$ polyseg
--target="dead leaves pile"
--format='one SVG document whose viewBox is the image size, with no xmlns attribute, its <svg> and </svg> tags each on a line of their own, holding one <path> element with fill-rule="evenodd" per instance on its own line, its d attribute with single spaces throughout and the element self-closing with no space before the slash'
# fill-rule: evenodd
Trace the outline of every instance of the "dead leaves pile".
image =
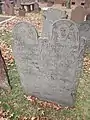
<svg viewBox="0 0 90 120">
<path fill-rule="evenodd" d="M 35 27 L 38 31 L 39 32 L 41 33 L 42 27 L 42 15 L 40 13 L 34 14 L 36 13 L 30 13 L 25 16 L 27 17 L 17 17 L 1 25 L 3 26 L 0 26 L 0 30 L 5 30 L 11 32 L 12 32 L 12 30 L 14 26 L 16 23 L 24 21 L 24 22 L 28 22 L 35 26 Z"/>
<path fill-rule="evenodd" d="M 43 101 L 42 101 L 37 98 L 33 96 L 28 96 L 24 95 L 24 97 L 34 105 L 38 104 L 38 105 L 41 107 L 37 109 L 40 110 L 42 108 L 49 108 L 53 109 L 57 111 L 64 109 L 74 109 L 74 107 L 63 107 L 53 102 Z"/>
<path fill-rule="evenodd" d="M 83 66 L 84 64 L 84 70 L 86 73 L 90 73 L 90 59 L 87 55 L 84 59 Z"/>
<path fill-rule="evenodd" d="M 10 114 L 10 112 L 8 111 L 4 111 L 1 107 L 0 109 L 0 120 L 11 120 L 12 119 L 14 114 Z M 32 117 L 28 117 L 20 116 L 19 118 L 19 115 L 17 119 L 20 120 L 52 120 L 47 117 L 42 116 Z"/>
<path fill-rule="evenodd" d="M 10 114 L 9 111 L 4 111 L 1 107 L 0 110 L 0 120 L 10 120 L 12 118 L 13 114 Z"/>
</svg>

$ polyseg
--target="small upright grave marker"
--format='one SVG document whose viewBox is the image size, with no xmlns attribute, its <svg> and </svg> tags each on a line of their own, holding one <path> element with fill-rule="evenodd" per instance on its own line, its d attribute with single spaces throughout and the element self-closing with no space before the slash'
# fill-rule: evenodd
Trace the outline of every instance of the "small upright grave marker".
<svg viewBox="0 0 90 120">
<path fill-rule="evenodd" d="M 77 6 L 76 8 L 72 10 L 71 15 L 71 20 L 73 20 L 75 22 L 80 22 L 84 21 L 86 13 L 85 9 L 81 6 Z"/>
</svg>

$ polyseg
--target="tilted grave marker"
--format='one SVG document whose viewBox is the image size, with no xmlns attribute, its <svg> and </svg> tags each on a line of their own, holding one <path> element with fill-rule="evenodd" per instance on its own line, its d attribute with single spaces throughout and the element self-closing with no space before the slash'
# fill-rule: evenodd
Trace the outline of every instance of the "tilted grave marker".
<svg viewBox="0 0 90 120">
<path fill-rule="evenodd" d="M 51 39 L 38 38 L 37 31 L 36 31 L 34 26 L 33 26 L 29 23 L 23 22 L 17 23 L 13 30 L 13 38 L 14 36 L 13 45 L 13 52 L 18 70 L 20 77 L 21 83 L 23 87 L 25 92 L 29 95 L 33 95 L 41 99 L 42 100 L 52 101 L 65 106 L 70 106 L 74 105 L 76 90 L 77 85 L 78 83 L 78 79 L 82 66 L 83 57 L 84 51 L 84 39 L 79 37 L 79 32 L 76 24 L 73 22 L 69 20 L 59 20 L 53 24 L 52 31 L 52 35 Z"/>
<path fill-rule="evenodd" d="M 67 18 L 66 12 L 64 11 L 59 10 L 54 8 L 48 8 L 48 9 L 43 11 L 43 23 L 42 36 L 45 37 L 49 37 L 50 39 L 52 32 L 52 24 L 56 21 L 60 19 L 64 19 Z"/>
</svg>

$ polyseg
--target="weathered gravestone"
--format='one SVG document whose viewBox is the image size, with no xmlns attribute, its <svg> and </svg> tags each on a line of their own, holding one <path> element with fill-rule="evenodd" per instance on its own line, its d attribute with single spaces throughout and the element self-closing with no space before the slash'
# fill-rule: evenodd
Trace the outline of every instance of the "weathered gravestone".
<svg viewBox="0 0 90 120">
<path fill-rule="evenodd" d="M 73 20 L 75 22 L 80 22 L 84 21 L 86 13 L 86 10 L 81 6 L 77 6 L 76 8 L 72 10 L 71 15 L 71 20 Z"/>
<path fill-rule="evenodd" d="M 85 37 L 86 41 L 86 47 L 89 51 L 90 49 L 90 21 L 85 21 L 77 24 L 78 26 L 80 36 Z"/>
<path fill-rule="evenodd" d="M 57 9 L 51 8 L 48 9 L 43 11 L 43 24 L 42 35 L 41 36 L 45 37 L 49 37 L 50 39 L 52 32 L 52 24 L 56 21 L 60 19 L 66 19 L 67 17 L 66 13 L 67 12 L 63 11 Z"/>
<path fill-rule="evenodd" d="M 52 35 L 51 39 L 48 39 L 38 38 L 37 32 L 33 26 L 29 23 L 23 22 L 17 23 L 13 30 L 13 38 L 14 36 L 13 45 L 13 52 L 18 70 L 21 79 L 21 83 L 25 91 L 28 95 L 33 95 L 41 99 L 42 100 L 46 100 L 55 102 L 61 104 L 65 106 L 72 106 L 74 103 L 75 99 L 76 89 L 78 81 L 78 78 L 81 70 L 83 58 L 84 50 L 84 38 L 80 39 L 78 29 L 75 23 L 69 20 L 59 20 L 53 24 L 52 31 Z"/>
<path fill-rule="evenodd" d="M 9 78 L 6 65 L 3 57 L 2 56 L 1 49 L 0 51 L 0 88 L 8 91 L 11 89 L 10 81 Z"/>
</svg>

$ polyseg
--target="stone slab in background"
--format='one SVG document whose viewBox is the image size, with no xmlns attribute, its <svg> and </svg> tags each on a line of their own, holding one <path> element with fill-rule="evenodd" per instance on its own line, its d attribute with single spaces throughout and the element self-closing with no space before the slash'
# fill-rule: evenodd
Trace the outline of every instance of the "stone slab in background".
<svg viewBox="0 0 90 120">
<path fill-rule="evenodd" d="M 67 17 L 66 13 L 67 12 L 56 9 L 52 8 L 48 8 L 48 9 L 43 11 L 43 22 L 42 35 L 44 37 L 49 37 L 50 38 L 52 34 L 52 24 L 56 21 L 60 19 L 66 19 Z"/>
<path fill-rule="evenodd" d="M 77 6 L 76 8 L 72 10 L 71 15 L 71 20 L 73 20 L 75 22 L 80 22 L 84 21 L 86 13 L 86 10 L 81 6 Z"/>
<path fill-rule="evenodd" d="M 79 32 L 77 27 L 75 23 L 69 20 L 59 20 L 52 25 L 52 39 L 40 38 L 38 38 L 37 32 L 34 26 L 33 26 L 29 23 L 23 22 L 17 23 L 13 30 L 13 39 L 14 37 L 12 48 L 13 46 L 13 52 L 15 59 L 16 65 L 19 73 L 22 86 L 26 94 L 31 95 L 33 95 L 41 99 L 41 100 L 45 100 L 55 102 L 61 105 L 68 106 L 73 106 L 75 101 L 76 96 L 76 90 L 78 83 L 78 76 L 80 73 L 82 66 L 83 57 L 84 51 L 84 39 L 79 39 Z"/>
<path fill-rule="evenodd" d="M 86 47 L 89 51 L 90 49 L 90 21 L 88 20 L 89 21 L 85 21 L 78 24 L 78 28 L 80 33 L 79 32 L 80 36 L 85 37 L 86 41 Z"/>
</svg>

